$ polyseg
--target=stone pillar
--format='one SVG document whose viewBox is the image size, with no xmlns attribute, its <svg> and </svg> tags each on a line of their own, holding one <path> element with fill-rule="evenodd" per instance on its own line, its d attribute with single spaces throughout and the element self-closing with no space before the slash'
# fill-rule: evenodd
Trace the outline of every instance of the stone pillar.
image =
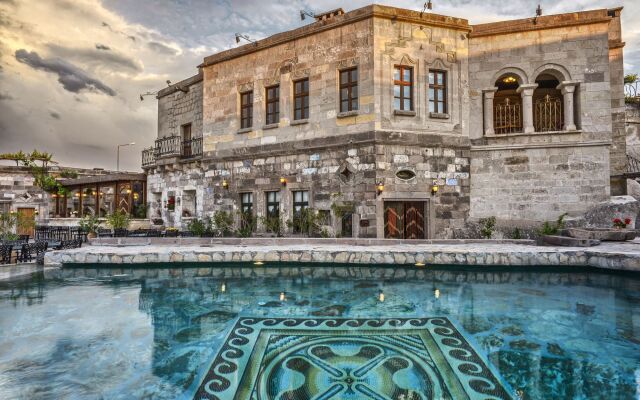
<svg viewBox="0 0 640 400">
<path fill-rule="evenodd" d="M 535 131 L 533 117 L 533 94 L 538 85 L 536 84 L 525 84 L 518 87 L 517 92 L 521 94 L 522 100 L 523 129 L 523 133 L 532 133 Z"/>
<path fill-rule="evenodd" d="M 577 83 L 575 82 L 563 82 L 556 87 L 560 90 L 563 96 L 563 103 L 564 123 L 563 130 L 568 131 L 576 131 L 576 126 L 574 120 L 574 94 Z"/>
<path fill-rule="evenodd" d="M 494 124 L 494 98 L 495 92 L 499 89 L 496 87 L 492 87 L 494 88 L 483 89 L 484 113 L 484 132 L 485 136 L 490 136 L 495 135 Z"/>
</svg>

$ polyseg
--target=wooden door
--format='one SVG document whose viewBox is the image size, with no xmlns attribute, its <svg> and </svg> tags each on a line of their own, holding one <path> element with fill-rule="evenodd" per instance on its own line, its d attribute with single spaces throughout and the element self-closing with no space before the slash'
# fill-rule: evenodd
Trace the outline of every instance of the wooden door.
<svg viewBox="0 0 640 400">
<path fill-rule="evenodd" d="M 424 202 L 404 202 L 404 218 L 405 222 L 404 237 L 406 239 L 425 239 L 424 230 Z"/>
<path fill-rule="evenodd" d="M 384 202 L 384 230 L 385 238 L 400 239 L 423 239 L 426 237 L 425 232 L 425 202 L 412 202 L 394 201 L 394 202 Z"/>
<path fill-rule="evenodd" d="M 17 227 L 17 235 L 29 235 L 30 237 L 34 237 L 35 217 L 35 208 L 18 208 L 18 213 L 20 221 L 24 221 Z"/>
</svg>

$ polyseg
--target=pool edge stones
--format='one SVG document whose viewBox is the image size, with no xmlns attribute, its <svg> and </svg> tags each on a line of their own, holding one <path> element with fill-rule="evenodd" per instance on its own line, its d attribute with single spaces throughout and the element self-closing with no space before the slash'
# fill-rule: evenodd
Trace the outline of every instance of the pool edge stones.
<svg viewBox="0 0 640 400">
<path fill-rule="evenodd" d="M 286 394 L 285 398 L 311 398 L 323 393 L 332 396 L 348 390 L 365 397 L 370 393 L 378 393 L 384 397 L 385 393 L 403 393 L 406 399 L 412 399 L 417 387 L 420 392 L 419 399 L 443 398 L 466 399 L 514 399 L 507 386 L 447 317 L 381 319 L 373 318 L 290 318 L 240 317 L 232 327 L 194 395 L 194 400 L 247 400 L 252 399 L 265 400 Z"/>
</svg>

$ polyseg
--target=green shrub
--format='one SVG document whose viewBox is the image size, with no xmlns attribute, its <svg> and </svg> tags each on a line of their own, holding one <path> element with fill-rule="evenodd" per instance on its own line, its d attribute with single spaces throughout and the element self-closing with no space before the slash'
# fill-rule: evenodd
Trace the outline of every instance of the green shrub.
<svg viewBox="0 0 640 400">
<path fill-rule="evenodd" d="M 130 219 L 129 214 L 122 210 L 118 210 L 113 213 L 108 215 L 107 215 L 106 219 L 109 226 L 114 229 L 127 229 L 130 223 Z"/>
<path fill-rule="evenodd" d="M 256 220 L 253 215 L 249 212 L 239 212 L 240 220 L 240 224 L 237 230 L 237 235 L 242 238 L 250 237 L 255 230 L 256 224 Z"/>
<path fill-rule="evenodd" d="M 190 232 L 196 236 L 203 236 L 208 231 L 208 227 L 206 223 L 202 220 L 198 219 L 193 219 L 188 223 L 187 228 Z"/>
<path fill-rule="evenodd" d="M 485 219 L 480 219 L 480 224 L 482 225 L 480 231 L 481 237 L 485 239 L 491 239 L 492 236 L 495 229 L 496 221 L 496 219 L 493 215 L 492 217 L 484 218 Z"/>
<path fill-rule="evenodd" d="M 522 235 L 521 230 L 520 232 L 519 228 L 515 228 L 512 233 L 511 237 L 513 238 L 511 239 L 519 240 L 523 238 Z"/>
<path fill-rule="evenodd" d="M 558 217 L 558 218 L 555 222 L 545 221 L 542 226 L 540 230 L 538 230 L 539 235 L 544 236 L 549 235 L 553 236 L 558 234 L 565 226 L 564 218 L 569 214 L 565 213 Z"/>
<path fill-rule="evenodd" d="M 84 232 L 89 233 L 97 233 L 97 231 L 100 225 L 100 222 L 98 218 L 94 215 L 89 215 L 80 219 L 79 224 L 79 226 Z"/>
<path fill-rule="evenodd" d="M 307 208 L 300 211 L 294 215 L 293 219 L 287 221 L 287 225 L 291 228 L 296 232 L 301 233 L 309 237 L 315 236 L 319 234 L 320 228 L 321 217 L 317 211 L 311 208 Z"/>
<path fill-rule="evenodd" d="M 220 231 L 222 235 L 226 237 L 231 235 L 233 231 L 233 226 L 234 222 L 233 215 L 226 211 L 216 211 L 213 215 L 213 224 L 215 228 Z"/>
<path fill-rule="evenodd" d="M 281 237 L 283 234 L 282 230 L 283 226 L 282 225 L 282 221 L 279 215 L 274 215 L 270 216 L 263 216 L 260 220 L 264 227 L 266 231 L 276 235 L 277 237 Z"/>
</svg>

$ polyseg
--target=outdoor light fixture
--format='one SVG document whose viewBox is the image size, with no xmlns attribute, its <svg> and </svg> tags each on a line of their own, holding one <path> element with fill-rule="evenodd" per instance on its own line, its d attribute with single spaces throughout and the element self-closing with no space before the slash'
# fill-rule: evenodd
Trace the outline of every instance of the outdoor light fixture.
<svg viewBox="0 0 640 400">
<path fill-rule="evenodd" d="M 35 210 L 34 213 L 36 216 L 39 215 L 39 210 Z"/>
<path fill-rule="evenodd" d="M 379 182 L 376 187 L 377 191 L 377 194 L 380 195 L 384 190 L 384 184 L 383 182 Z"/>
<path fill-rule="evenodd" d="M 144 97 L 149 96 L 157 96 L 157 92 L 146 92 L 139 95 L 140 101 L 144 101 Z"/>
<path fill-rule="evenodd" d="M 304 10 L 300 10 L 300 16 L 301 20 L 305 20 L 306 16 L 308 16 L 312 18 L 315 18 L 315 14 L 312 13 Z"/>
<path fill-rule="evenodd" d="M 383 291 L 381 290 L 380 289 L 378 296 L 378 301 L 380 302 L 384 302 L 385 300 L 385 295 Z"/>
<path fill-rule="evenodd" d="M 52 198 L 57 198 L 58 196 L 58 195 L 54 193 L 54 194 L 51 195 Z"/>
<path fill-rule="evenodd" d="M 222 184 L 222 186 L 224 189 L 228 189 L 229 187 L 229 182 L 225 179 L 223 179 Z"/>
<path fill-rule="evenodd" d="M 265 263 L 262 261 L 258 261 L 260 260 L 256 261 L 255 260 L 254 265 L 259 266 L 263 265 Z"/>
<path fill-rule="evenodd" d="M 508 77 L 503 78 L 503 82 L 507 84 L 511 84 L 517 82 L 517 79 L 515 77 L 511 76 L 506 76 Z"/>
<path fill-rule="evenodd" d="M 420 18 L 422 18 L 423 15 L 427 9 L 432 11 L 433 7 L 431 0 L 427 1 L 429 2 L 425 2 L 422 10 L 420 14 Z"/>
<path fill-rule="evenodd" d="M 284 177 L 280 177 L 280 179 L 279 180 L 282 186 L 286 186 L 287 182 L 287 179 Z"/>
<path fill-rule="evenodd" d="M 542 13 L 543 11 L 540 4 L 538 4 L 536 11 L 536 16 L 542 16 Z"/>
<path fill-rule="evenodd" d="M 415 265 L 417 267 L 424 267 L 425 265 L 425 263 L 421 262 L 416 262 Z"/>
<path fill-rule="evenodd" d="M 431 191 L 433 195 L 437 194 L 437 193 L 439 189 L 437 182 L 438 181 L 434 181 L 431 188 Z"/>
<path fill-rule="evenodd" d="M 241 39 L 243 39 L 249 42 L 254 44 L 256 47 L 258 44 L 258 42 L 249 38 L 249 36 L 243 34 L 237 33 L 235 33 L 235 39 L 237 44 L 239 44 Z"/>
</svg>

